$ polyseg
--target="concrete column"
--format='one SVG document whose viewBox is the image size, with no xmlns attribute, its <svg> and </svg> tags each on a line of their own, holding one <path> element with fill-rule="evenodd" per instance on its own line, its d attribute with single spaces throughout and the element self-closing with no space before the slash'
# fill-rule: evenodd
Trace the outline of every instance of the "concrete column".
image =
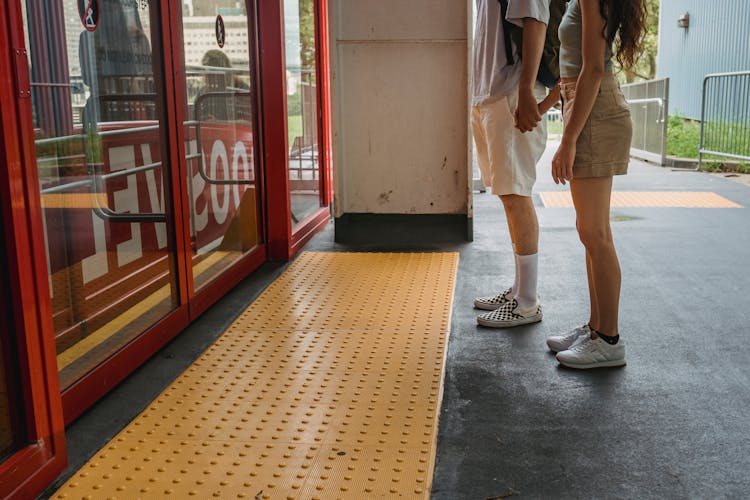
<svg viewBox="0 0 750 500">
<path fill-rule="evenodd" d="M 337 240 L 346 241 L 353 232 L 368 232 L 359 226 L 386 221 L 387 226 L 404 225 L 411 227 L 404 234 L 425 225 L 458 225 L 464 239 L 471 236 L 470 211 L 471 206 L 468 115 L 468 72 L 470 0 L 331 0 L 330 16 L 332 56 L 335 210 Z"/>
</svg>

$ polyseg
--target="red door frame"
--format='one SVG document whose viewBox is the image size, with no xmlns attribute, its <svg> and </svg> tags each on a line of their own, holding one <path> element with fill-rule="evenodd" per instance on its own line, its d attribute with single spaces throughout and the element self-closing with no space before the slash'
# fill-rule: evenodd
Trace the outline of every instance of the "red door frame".
<svg viewBox="0 0 750 500">
<path fill-rule="evenodd" d="M 0 36 L 0 47 L 7 55 L 0 60 L 0 88 L 2 131 L 2 156 L 8 168 L 0 174 L 0 191 L 5 222 L 14 316 L 17 326 L 29 440 L 31 444 L 0 464 L 0 496 L 33 496 L 49 484 L 65 466 L 64 423 L 69 423 L 120 382 L 189 324 L 195 318 L 268 258 L 288 260 L 330 219 L 329 207 L 323 207 L 292 233 L 289 185 L 283 0 L 264 2 L 254 10 L 248 0 L 248 14 L 254 11 L 258 36 L 257 56 L 261 122 L 259 144 L 263 145 L 260 182 L 264 182 L 266 196 L 259 196 L 259 202 L 265 209 L 265 234 L 267 247 L 251 253 L 197 295 L 189 286 L 191 255 L 186 217 L 189 204 L 187 189 L 183 185 L 186 169 L 180 146 L 181 127 L 175 126 L 179 115 L 175 99 L 165 99 L 166 135 L 161 139 L 166 162 L 171 159 L 172 208 L 174 213 L 172 235 L 180 306 L 162 320 L 60 395 L 47 275 L 38 175 L 36 169 L 29 77 L 20 0 L 5 2 L 0 11 L 0 26 L 7 27 Z M 317 69 L 320 80 L 319 109 L 321 124 L 321 190 L 324 204 L 329 205 L 332 198 L 331 174 L 330 93 L 327 16 L 327 0 L 316 0 Z M 168 0 L 156 0 L 151 3 L 160 9 L 162 37 L 151 41 L 162 54 L 163 74 L 162 90 L 177 89 L 174 58 L 178 51 L 173 24 L 178 13 L 174 4 Z"/>
<path fill-rule="evenodd" d="M 181 28 L 181 6 L 168 0 L 160 0 L 156 3 L 160 9 L 161 47 L 153 46 L 153 51 L 161 50 L 163 61 L 163 89 L 169 89 L 175 99 L 165 99 L 166 128 L 168 133 L 162 139 L 162 148 L 166 152 L 172 166 L 170 185 L 175 186 L 173 191 L 175 248 L 176 254 L 176 274 L 179 291 L 180 306 L 151 328 L 129 343 L 104 363 L 63 392 L 63 405 L 66 425 L 71 422 L 176 336 L 195 319 L 262 264 L 267 258 L 265 245 L 259 245 L 197 293 L 194 289 L 192 279 L 192 254 L 190 245 L 189 212 L 191 203 L 185 180 L 187 176 L 187 164 L 181 146 L 185 140 L 184 128 L 177 125 L 185 119 L 180 104 L 186 98 L 183 87 L 179 83 L 184 76 L 183 64 L 176 59 L 184 46 Z M 248 17 L 254 23 L 252 4 L 252 0 L 248 0 Z M 264 177 L 262 167 L 258 175 L 259 185 Z M 261 203 L 264 197 L 262 192 L 258 198 Z M 156 37 L 151 42 L 157 43 Z"/>
<path fill-rule="evenodd" d="M 265 243 L 258 246 L 196 293 L 192 278 L 192 257 L 190 251 L 190 232 L 188 224 L 184 224 L 180 235 L 184 243 L 185 257 L 179 260 L 185 263 L 185 275 L 188 288 L 190 321 L 195 319 L 267 260 L 267 251 Z M 171 57 L 177 57 L 184 46 L 184 35 L 182 29 L 182 7 L 175 2 L 169 2 L 168 21 L 170 25 L 163 38 L 172 45 Z M 260 66 L 258 40 L 253 38 L 259 24 L 255 7 L 257 0 L 245 0 L 249 25 L 248 30 L 251 52 L 254 56 L 255 64 L 251 71 L 251 77 L 255 77 L 255 82 L 259 82 Z M 174 90 L 175 100 L 177 104 L 187 102 L 184 86 L 178 84 L 185 80 L 185 69 L 180 62 L 175 61 L 169 74 L 170 84 Z M 189 169 L 183 153 L 177 156 L 179 163 L 181 194 L 182 213 L 189 219 L 191 204 L 188 192 L 184 184 Z M 265 196 L 264 189 L 257 189 L 257 208 L 260 215 L 259 226 L 264 239 L 266 223 L 264 219 Z M 262 157 L 255 155 L 259 163 L 256 167 L 256 181 L 258 188 L 264 185 L 265 171 Z M 184 115 L 183 107 L 178 104 L 173 114 L 175 123 L 182 123 L 190 118 Z M 176 144 L 186 144 L 184 127 L 176 127 Z M 256 109 L 261 113 L 260 93 L 256 91 Z M 259 123 L 254 123 L 256 130 L 262 138 Z M 262 148 L 262 140 L 257 140 L 256 144 Z"/>
<path fill-rule="evenodd" d="M 177 160 L 181 155 L 178 140 L 178 128 L 172 118 L 176 113 L 175 100 L 168 97 L 167 89 L 174 88 L 173 49 L 170 37 L 171 32 L 168 0 L 161 0 L 151 3 L 159 8 L 162 37 L 152 37 L 152 51 L 161 55 L 162 68 L 161 79 L 158 84 L 164 96 L 165 114 L 165 133 L 160 139 L 165 158 L 172 166 L 168 185 L 174 186 L 170 196 L 165 188 L 165 197 L 172 200 L 172 212 L 174 216 L 169 220 L 173 227 L 168 233 L 175 260 L 174 270 L 178 292 L 179 306 L 159 322 L 125 346 L 106 361 L 66 389 L 62 394 L 64 417 L 66 425 L 73 421 L 94 403 L 122 381 L 137 368 L 184 329 L 190 322 L 189 306 L 188 273 L 190 250 L 186 245 L 184 238 L 174 238 L 174 234 L 181 235 L 187 230 L 184 216 L 187 194 L 182 182 L 182 171 Z M 33 149 L 33 141 L 29 141 L 29 147 Z M 165 203 L 168 212 L 170 207 Z"/>
<path fill-rule="evenodd" d="M 0 117 L 2 124 L 0 134 L 0 157 L 7 167 L 0 171 L 0 195 L 8 262 L 0 264 L 7 267 L 11 290 L 11 312 L 15 325 L 25 417 L 27 445 L 0 465 L 0 497 L 32 498 L 45 488 L 66 466 L 66 452 L 62 408 L 59 388 L 46 264 L 46 250 L 42 233 L 41 212 L 37 172 L 32 168 L 23 168 L 30 161 L 29 152 L 22 144 L 28 143 L 32 128 L 29 115 L 23 108 L 30 108 L 29 70 L 21 24 L 14 21 L 22 18 L 17 2 L 5 2 L 0 11 L 0 46 L 5 57 L 0 57 Z"/>
<path fill-rule="evenodd" d="M 289 158 L 287 111 L 285 40 L 283 0 L 264 2 L 260 5 L 259 20 L 262 70 L 261 77 L 263 109 L 264 147 L 267 181 L 268 246 L 269 258 L 277 260 L 287 260 L 294 256 L 308 241 L 330 221 L 330 205 L 333 193 L 332 184 L 330 98 L 330 64 L 328 44 L 328 0 L 314 0 L 316 19 L 316 67 L 320 83 L 318 99 L 319 133 L 322 172 L 321 179 L 322 207 L 293 230 L 291 220 L 291 203 L 288 164 Z"/>
</svg>

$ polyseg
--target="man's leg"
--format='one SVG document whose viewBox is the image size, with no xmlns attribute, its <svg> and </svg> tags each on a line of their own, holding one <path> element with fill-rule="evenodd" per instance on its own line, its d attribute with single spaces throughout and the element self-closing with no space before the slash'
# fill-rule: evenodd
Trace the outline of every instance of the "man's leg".
<svg viewBox="0 0 750 500">
<path fill-rule="evenodd" d="M 492 165 L 491 152 L 494 152 L 493 141 L 497 140 L 496 130 L 497 125 L 492 119 L 494 114 L 490 112 L 492 107 L 497 106 L 496 102 L 494 105 L 476 106 L 472 108 L 471 123 L 479 169 L 481 174 L 483 185 L 488 188 L 492 189 L 494 185 L 494 172 Z M 492 290 L 492 295 L 484 296 L 475 298 L 474 303 L 475 308 L 487 310 L 494 310 L 505 303 L 514 296 L 518 286 L 518 273 L 516 273 L 516 279 L 508 292 L 507 285 L 500 285 L 498 289 Z"/>
<path fill-rule="evenodd" d="M 538 302 L 537 291 L 538 259 L 538 247 L 539 233 L 537 216 L 531 197 L 516 195 L 500 195 L 504 206 L 516 260 L 516 278 L 517 288 L 514 292 L 520 306 L 525 309 L 535 306 Z"/>
<path fill-rule="evenodd" d="M 514 252 L 518 255 L 524 256 L 538 254 L 538 235 L 539 233 L 537 215 L 531 197 L 516 195 L 501 195 L 500 198 L 503 203 L 510 231 Z"/>
</svg>

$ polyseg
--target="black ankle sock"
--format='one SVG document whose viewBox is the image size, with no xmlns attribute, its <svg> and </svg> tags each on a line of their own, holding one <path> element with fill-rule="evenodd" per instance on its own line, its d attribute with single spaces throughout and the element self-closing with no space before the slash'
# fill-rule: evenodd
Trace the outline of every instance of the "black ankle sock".
<svg viewBox="0 0 750 500">
<path fill-rule="evenodd" d="M 619 334 L 615 336 L 609 336 L 604 334 L 593 328 L 590 329 L 596 334 L 596 335 L 607 343 L 611 345 L 615 345 L 619 342 L 619 338 L 620 338 Z"/>
</svg>

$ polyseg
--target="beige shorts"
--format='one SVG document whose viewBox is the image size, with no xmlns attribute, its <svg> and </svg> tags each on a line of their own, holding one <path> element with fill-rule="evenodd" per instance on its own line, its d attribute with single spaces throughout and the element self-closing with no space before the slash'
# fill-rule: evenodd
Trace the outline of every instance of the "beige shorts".
<svg viewBox="0 0 750 500">
<path fill-rule="evenodd" d="M 547 138 L 547 130 L 545 118 L 532 132 L 522 133 L 514 126 L 514 114 L 517 103 L 517 94 L 491 102 L 473 107 L 471 121 L 481 175 L 484 186 L 490 189 L 493 194 L 500 195 L 514 194 L 524 196 L 530 196 L 536 179 L 536 165 L 545 149 Z M 538 83 L 535 91 L 539 100 L 543 99 L 547 91 Z"/>
<path fill-rule="evenodd" d="M 620 89 L 617 79 L 612 75 L 607 75 L 602 79 L 599 92 L 591 112 L 577 141 L 573 173 L 574 177 L 603 177 L 627 174 L 632 134 L 632 124 L 629 107 Z M 567 124 L 575 100 L 576 82 L 560 84 L 563 107 L 563 122 Z"/>
</svg>

